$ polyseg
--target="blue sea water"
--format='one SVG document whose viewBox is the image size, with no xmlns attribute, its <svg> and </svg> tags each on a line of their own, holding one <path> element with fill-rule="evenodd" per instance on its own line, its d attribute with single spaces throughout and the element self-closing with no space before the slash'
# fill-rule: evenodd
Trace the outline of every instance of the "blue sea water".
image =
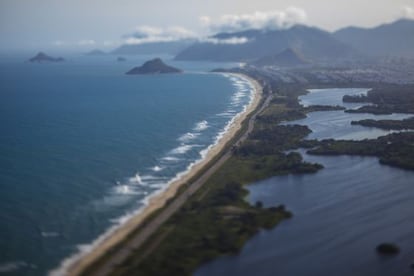
<svg viewBox="0 0 414 276">
<path fill-rule="evenodd" d="M 236 77 L 204 72 L 227 64 L 203 63 L 166 62 L 185 70 L 184 74 L 142 76 L 128 76 L 123 73 L 140 64 L 149 57 L 127 57 L 127 62 L 116 62 L 113 56 L 96 57 L 70 56 L 67 62 L 59 64 L 34 64 L 24 63 L 22 58 L 0 58 L 0 272 L 9 275 L 43 275 L 62 266 L 62 262 L 79 253 L 89 250 L 96 239 L 123 222 L 146 203 L 149 196 L 164 188 L 170 181 L 204 156 L 208 147 L 217 142 L 232 118 L 242 111 L 251 99 L 251 83 Z"/>
</svg>

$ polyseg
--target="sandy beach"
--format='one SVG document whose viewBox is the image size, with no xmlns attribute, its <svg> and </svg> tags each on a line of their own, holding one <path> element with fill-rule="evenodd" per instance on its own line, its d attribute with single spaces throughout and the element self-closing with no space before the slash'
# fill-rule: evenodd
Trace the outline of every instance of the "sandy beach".
<svg viewBox="0 0 414 276">
<path fill-rule="evenodd" d="M 262 88 L 258 82 L 244 75 L 238 74 L 232 74 L 239 78 L 247 79 L 253 86 L 253 99 L 243 113 L 239 113 L 228 128 L 227 132 L 223 136 L 216 144 L 209 149 L 204 159 L 193 165 L 189 171 L 171 182 L 168 187 L 151 197 L 147 205 L 135 213 L 129 220 L 98 240 L 92 245 L 90 250 L 82 255 L 78 255 L 70 259 L 67 259 L 59 269 L 59 272 L 53 270 L 50 275 L 62 275 L 62 269 L 65 275 L 80 275 L 84 272 L 86 268 L 99 259 L 110 249 L 121 242 L 133 231 L 139 227 L 146 218 L 152 213 L 165 205 L 167 201 L 176 195 L 178 189 L 199 173 L 202 169 L 222 151 L 227 143 L 233 138 L 241 127 L 243 122 L 249 114 L 253 112 L 258 106 L 262 97 Z"/>
</svg>

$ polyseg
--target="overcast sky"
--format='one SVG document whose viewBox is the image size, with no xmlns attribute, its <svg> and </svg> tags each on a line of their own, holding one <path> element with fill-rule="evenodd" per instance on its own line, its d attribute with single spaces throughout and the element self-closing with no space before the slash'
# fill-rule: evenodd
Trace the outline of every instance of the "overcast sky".
<svg viewBox="0 0 414 276">
<path fill-rule="evenodd" d="M 315 26 L 331 31 L 350 25 L 368 27 L 395 20 L 402 17 L 414 18 L 414 0 L 291 0 L 287 1 L 275 0 L 129 0 L 0 0 L 0 31 L 1 41 L 0 48 L 63 48 L 72 47 L 82 49 L 103 48 L 112 48 L 121 42 L 140 43 L 165 39 L 166 41 L 178 38 L 199 36 L 223 30 L 234 31 L 251 27 L 277 28 L 299 23 Z"/>
</svg>

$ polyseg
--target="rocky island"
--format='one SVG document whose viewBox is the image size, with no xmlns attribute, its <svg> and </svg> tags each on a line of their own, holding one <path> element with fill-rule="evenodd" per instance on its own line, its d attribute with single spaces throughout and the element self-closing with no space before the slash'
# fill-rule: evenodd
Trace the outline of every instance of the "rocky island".
<svg viewBox="0 0 414 276">
<path fill-rule="evenodd" d="M 177 73 L 182 73 L 182 70 L 166 65 L 160 58 L 155 58 L 155 59 L 145 62 L 142 66 L 136 67 L 135 67 L 126 73 L 126 74 L 130 75 L 141 74 L 156 74 Z"/>
<path fill-rule="evenodd" d="M 28 61 L 33 63 L 36 62 L 40 63 L 47 62 L 61 62 L 65 61 L 65 59 L 61 57 L 52 57 L 42 52 L 39 52 L 37 55 L 29 59 Z"/>
</svg>

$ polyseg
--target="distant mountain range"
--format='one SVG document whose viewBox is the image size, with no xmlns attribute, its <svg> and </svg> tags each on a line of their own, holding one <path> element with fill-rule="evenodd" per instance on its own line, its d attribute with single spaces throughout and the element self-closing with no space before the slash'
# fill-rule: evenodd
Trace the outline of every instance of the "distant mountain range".
<svg viewBox="0 0 414 276">
<path fill-rule="evenodd" d="M 264 57 L 259 59 L 252 63 L 255 65 L 261 66 L 272 65 L 280 67 L 290 67 L 303 66 L 309 64 L 309 60 L 308 62 L 300 53 L 293 49 L 289 48 L 280 53 L 273 55 Z"/>
<path fill-rule="evenodd" d="M 251 30 L 234 33 L 220 33 L 211 38 L 220 41 L 225 41 L 234 38 L 243 38 L 247 39 L 247 43 L 235 44 L 231 44 L 211 43 L 207 42 L 194 44 L 180 53 L 176 57 L 177 60 L 203 60 L 226 61 L 245 61 L 250 62 L 268 56 L 272 56 L 290 48 L 302 53 L 307 59 L 315 61 L 350 58 L 358 54 L 351 47 L 337 40 L 328 32 L 315 28 L 301 25 L 297 25 L 288 29 L 274 30 Z"/>
<path fill-rule="evenodd" d="M 409 57 L 414 58 L 414 20 L 403 19 L 373 28 L 366 28 L 348 27 L 332 33 L 313 27 L 297 25 L 287 29 L 271 30 L 257 30 L 253 29 L 239 32 L 227 33 L 219 33 L 204 40 L 199 41 L 186 39 L 178 41 L 149 43 L 134 45 L 123 45 L 113 51 L 112 54 L 122 55 L 133 54 L 173 54 L 177 60 L 201 60 L 246 62 L 257 65 L 299 66 L 311 63 L 348 61 L 354 59 L 362 60 L 366 57 L 388 56 L 395 57 Z"/>
<path fill-rule="evenodd" d="M 140 55 L 151 54 L 168 54 L 175 55 L 177 54 L 194 43 L 194 40 L 178 40 L 180 41 L 162 42 L 156 42 L 140 44 L 126 44 L 121 46 L 117 48 L 111 52 L 112 54 L 123 55 L 135 55 L 142 54 Z"/>
<path fill-rule="evenodd" d="M 373 28 L 366 28 L 350 27 L 339 30 L 333 34 L 333 37 L 340 41 L 349 45 L 364 54 L 372 56 L 401 56 L 414 58 L 414 20 L 402 19 L 392 23 L 386 24 Z"/>
<path fill-rule="evenodd" d="M 176 60 L 203 60 L 226 61 L 246 61 L 255 64 L 269 65 L 273 60 L 276 65 L 277 61 L 284 66 L 291 62 L 295 66 L 303 61 L 309 62 L 340 61 L 371 56 L 391 56 L 414 57 L 414 20 L 402 19 L 392 23 L 383 25 L 373 28 L 360 28 L 350 27 L 331 33 L 312 27 L 297 25 L 287 29 L 267 31 L 263 30 L 250 30 L 232 33 L 220 33 L 212 37 L 210 37 L 219 43 L 196 43 L 181 52 L 176 56 Z M 218 42 L 231 39 L 232 38 L 245 38 L 248 42 L 237 44 L 223 44 Z M 287 49 L 294 49 L 295 55 L 292 51 L 282 53 Z"/>
</svg>

